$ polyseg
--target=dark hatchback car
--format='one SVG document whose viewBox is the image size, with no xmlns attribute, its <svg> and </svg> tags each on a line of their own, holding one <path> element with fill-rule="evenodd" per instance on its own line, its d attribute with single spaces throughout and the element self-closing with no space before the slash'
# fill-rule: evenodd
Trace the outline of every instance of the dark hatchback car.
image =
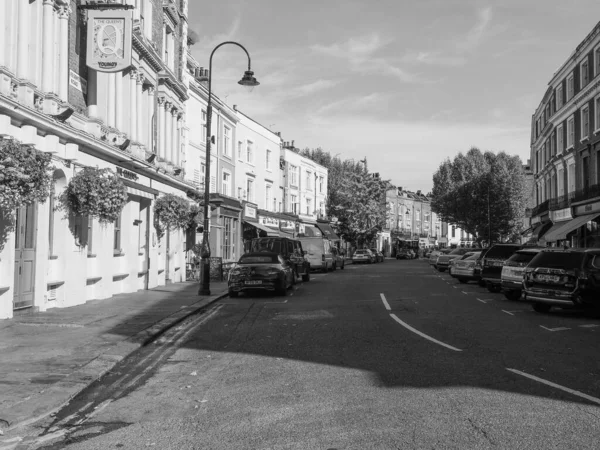
<svg viewBox="0 0 600 450">
<path fill-rule="evenodd" d="M 246 252 L 273 252 L 279 254 L 287 263 L 293 267 L 295 276 L 297 277 L 301 276 L 303 281 L 310 281 L 310 264 L 304 255 L 306 254 L 299 240 L 285 237 L 263 237 L 261 238 L 255 238 L 246 244 Z"/>
<path fill-rule="evenodd" d="M 526 299 L 533 302 L 533 309 L 538 312 L 548 312 L 552 306 L 569 307 L 598 307 L 600 303 L 600 248 L 586 249 L 545 250 L 535 256 L 525 269 L 524 280 L 524 291 Z"/>
<path fill-rule="evenodd" d="M 487 288 L 490 292 L 501 292 L 501 276 L 502 268 L 506 260 L 510 258 L 515 252 L 523 247 L 521 244 L 495 244 L 488 249 L 482 259 L 481 264 L 481 279 L 485 284 Z"/>
<path fill-rule="evenodd" d="M 257 252 L 244 254 L 233 268 L 229 271 L 228 285 L 229 297 L 237 297 L 241 291 L 253 291 L 260 290 L 273 291 L 279 295 L 285 295 L 287 288 L 295 284 L 294 270 L 291 264 L 285 261 L 280 254 L 271 252 Z"/>
</svg>

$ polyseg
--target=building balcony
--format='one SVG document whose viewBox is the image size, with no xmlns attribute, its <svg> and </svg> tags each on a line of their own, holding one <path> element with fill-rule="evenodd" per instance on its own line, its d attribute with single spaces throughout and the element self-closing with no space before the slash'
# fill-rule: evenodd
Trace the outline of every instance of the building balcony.
<svg viewBox="0 0 600 450">
<path fill-rule="evenodd" d="M 540 215 L 547 211 L 548 211 L 549 205 L 549 200 L 546 200 L 532 209 L 532 217 Z"/>
<path fill-rule="evenodd" d="M 579 202 L 591 199 L 596 197 L 600 197 L 600 184 L 595 184 L 576 191 L 572 194 L 574 198 L 571 200 L 574 202 Z"/>
<path fill-rule="evenodd" d="M 549 204 L 549 210 L 552 211 L 565 209 L 570 207 L 572 201 L 576 193 L 568 193 L 560 196 L 558 198 L 550 199 Z"/>
</svg>

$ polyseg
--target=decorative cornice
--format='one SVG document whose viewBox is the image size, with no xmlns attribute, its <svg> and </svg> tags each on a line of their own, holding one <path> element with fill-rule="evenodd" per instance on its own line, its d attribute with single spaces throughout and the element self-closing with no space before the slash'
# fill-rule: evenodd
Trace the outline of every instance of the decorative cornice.
<svg viewBox="0 0 600 450">
<path fill-rule="evenodd" d="M 174 25 L 178 25 L 180 22 L 180 18 L 177 10 L 176 9 L 175 5 L 171 4 L 172 5 L 163 5 L 163 9 L 165 13 L 168 17 L 173 23 Z"/>
<path fill-rule="evenodd" d="M 156 51 L 150 46 L 149 41 L 146 41 L 146 39 L 136 33 L 133 33 L 132 43 L 133 45 L 133 49 L 137 51 L 141 59 L 143 58 L 155 72 L 160 72 L 163 68 L 163 63 L 160 57 Z"/>
<path fill-rule="evenodd" d="M 184 84 L 175 79 L 173 75 L 168 71 L 163 71 L 158 74 L 158 85 L 163 84 L 170 88 L 178 97 L 181 102 L 185 102 L 189 97 L 187 90 Z"/>
</svg>

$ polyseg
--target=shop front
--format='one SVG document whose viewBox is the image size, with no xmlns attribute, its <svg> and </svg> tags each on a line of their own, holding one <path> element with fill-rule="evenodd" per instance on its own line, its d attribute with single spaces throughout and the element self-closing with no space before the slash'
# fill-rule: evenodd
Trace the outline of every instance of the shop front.
<svg viewBox="0 0 600 450">
<path fill-rule="evenodd" d="M 567 235 L 560 230 L 566 229 L 569 223 L 573 218 L 571 212 L 571 208 L 567 208 L 559 210 L 551 211 L 550 210 L 549 215 L 552 225 L 544 235 L 543 240 L 552 247 L 558 247 L 566 245 L 569 245 Z"/>
<path fill-rule="evenodd" d="M 600 248 L 600 200 L 591 203 L 580 205 L 576 205 L 572 206 L 572 211 L 574 218 L 561 230 L 566 235 L 566 239 L 570 239 L 570 246 L 580 248 Z"/>
</svg>

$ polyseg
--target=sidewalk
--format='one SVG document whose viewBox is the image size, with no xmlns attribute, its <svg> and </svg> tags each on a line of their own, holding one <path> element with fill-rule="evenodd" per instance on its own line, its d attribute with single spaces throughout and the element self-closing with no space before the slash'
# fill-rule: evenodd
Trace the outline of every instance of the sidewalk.
<svg viewBox="0 0 600 450">
<path fill-rule="evenodd" d="M 2 442 L 2 434 L 35 422 L 57 410 L 74 396 L 113 367 L 118 362 L 174 325 L 202 308 L 227 294 L 227 282 L 211 282 L 211 296 L 198 296 L 198 282 L 183 282 L 155 288 L 151 290 L 117 295 L 109 299 L 90 301 L 82 305 L 22 316 L 0 322 L 0 446 Z"/>
</svg>

